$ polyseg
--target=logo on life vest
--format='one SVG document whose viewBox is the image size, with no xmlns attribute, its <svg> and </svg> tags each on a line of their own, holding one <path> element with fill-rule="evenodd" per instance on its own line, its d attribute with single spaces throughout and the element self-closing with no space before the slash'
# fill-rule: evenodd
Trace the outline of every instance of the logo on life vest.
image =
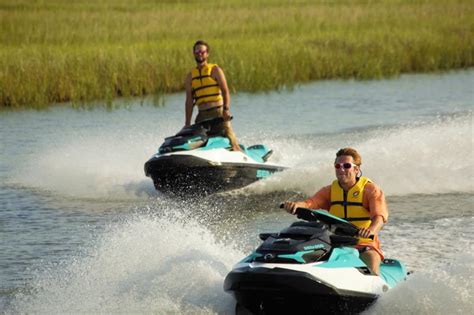
<svg viewBox="0 0 474 315">
<path fill-rule="evenodd" d="M 353 197 L 355 197 L 359 195 L 360 191 L 356 191 L 353 193 Z"/>
</svg>

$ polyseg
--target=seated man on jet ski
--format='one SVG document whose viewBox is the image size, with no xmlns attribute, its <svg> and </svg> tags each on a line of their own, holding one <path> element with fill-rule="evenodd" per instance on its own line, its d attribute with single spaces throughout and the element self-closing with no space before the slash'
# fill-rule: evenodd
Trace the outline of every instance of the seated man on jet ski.
<svg viewBox="0 0 474 315">
<path fill-rule="evenodd" d="M 380 264 L 384 257 L 380 245 L 378 237 L 378 233 L 388 218 L 388 211 L 385 198 L 383 191 L 366 177 L 361 176 L 360 166 L 362 162 L 359 154 L 354 148 L 342 148 L 336 154 L 336 159 L 334 163 L 336 178 L 331 185 L 323 187 L 310 198 L 299 202 L 292 202 L 288 201 L 284 203 L 284 207 L 290 214 L 295 214 L 295 210 L 299 207 L 315 209 L 323 209 L 327 210 L 332 214 L 348 221 L 360 228 L 359 233 L 360 240 L 356 247 L 361 252 L 360 257 L 373 273 L 380 275 Z M 373 236 L 373 240 L 368 237 Z"/>
<path fill-rule="evenodd" d="M 185 109 L 185 127 L 190 126 L 194 104 L 197 105 L 199 112 L 195 121 L 196 123 L 201 121 L 220 117 L 224 117 L 224 122 L 215 125 L 211 127 L 211 133 L 215 134 L 222 133 L 229 139 L 233 151 L 241 151 L 237 139 L 232 129 L 230 122 L 231 117 L 230 110 L 230 95 L 225 76 L 221 68 L 216 64 L 208 63 L 209 50 L 209 46 L 206 42 L 199 40 L 194 44 L 193 49 L 194 57 L 198 66 L 192 69 L 186 78 L 185 83 L 186 94 Z"/>
</svg>

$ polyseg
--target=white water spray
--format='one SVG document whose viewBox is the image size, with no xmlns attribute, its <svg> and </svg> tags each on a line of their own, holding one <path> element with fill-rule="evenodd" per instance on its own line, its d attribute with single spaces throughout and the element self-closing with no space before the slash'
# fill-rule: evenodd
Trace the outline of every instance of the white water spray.
<svg viewBox="0 0 474 315">
<path fill-rule="evenodd" d="M 164 218 L 158 218 L 148 215 L 140 215 L 121 224 L 112 226 L 93 244 L 81 253 L 57 265 L 43 266 L 32 283 L 32 293 L 17 295 L 12 308 L 15 312 L 30 313 L 94 313 L 99 311 L 109 313 L 136 313 L 151 312 L 161 314 L 175 313 L 186 314 L 197 314 L 232 313 L 234 303 L 231 296 L 223 292 L 223 279 L 232 266 L 243 255 L 231 246 L 219 243 L 207 229 L 192 221 L 183 222 L 179 216 Z M 171 211 L 175 209 L 158 209 Z"/>
<path fill-rule="evenodd" d="M 334 178 L 334 171 L 332 166 L 336 151 L 340 148 L 348 146 L 356 148 L 361 154 L 363 159 L 362 169 L 364 175 L 370 178 L 382 187 L 388 196 L 399 195 L 463 192 L 470 193 L 474 191 L 472 179 L 474 175 L 472 163 L 474 159 L 473 142 L 473 119 L 471 114 L 465 116 L 439 120 L 426 124 L 403 126 L 386 129 L 381 129 L 349 133 L 342 140 L 340 134 L 327 136 L 323 147 L 317 147 L 313 145 L 314 149 L 308 149 L 303 145 L 282 146 L 275 140 L 273 144 L 275 149 L 284 151 L 281 163 L 292 165 L 291 169 L 250 186 L 246 191 L 258 193 L 264 193 L 279 190 L 293 190 L 300 191 L 308 195 L 312 195 L 321 187 L 329 184 Z M 302 143 L 313 143 L 307 140 Z"/>
</svg>

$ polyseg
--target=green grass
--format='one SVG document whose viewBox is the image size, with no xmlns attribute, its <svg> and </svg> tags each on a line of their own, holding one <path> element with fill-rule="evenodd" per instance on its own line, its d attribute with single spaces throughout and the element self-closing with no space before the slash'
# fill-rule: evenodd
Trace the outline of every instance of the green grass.
<svg viewBox="0 0 474 315">
<path fill-rule="evenodd" d="M 321 79 L 344 78 L 369 79 L 397 75 L 401 73 L 434 71 L 472 67 L 474 50 L 474 7 L 472 0 L 390 1 L 349 0 L 345 1 L 244 0 L 204 1 L 106 0 L 98 1 L 74 0 L 0 0 L 0 107 L 13 108 L 35 107 L 39 108 L 61 102 L 111 104 L 116 97 L 155 95 L 183 90 L 184 77 L 194 64 L 191 48 L 195 40 L 204 39 L 211 44 L 211 62 L 216 62 L 224 69 L 232 91 L 258 91 L 289 87 L 299 83 Z"/>
</svg>

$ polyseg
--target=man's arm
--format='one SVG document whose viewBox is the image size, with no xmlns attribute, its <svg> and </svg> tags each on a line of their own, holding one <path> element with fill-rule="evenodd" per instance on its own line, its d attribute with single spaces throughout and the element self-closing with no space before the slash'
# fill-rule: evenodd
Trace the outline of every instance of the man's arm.
<svg viewBox="0 0 474 315">
<path fill-rule="evenodd" d="M 330 186 L 326 186 L 322 188 L 311 197 L 303 201 L 296 202 L 292 202 L 288 201 L 284 203 L 284 207 L 286 211 L 292 214 L 295 214 L 296 209 L 300 207 L 304 208 L 329 210 L 330 204 Z"/>
<path fill-rule="evenodd" d="M 372 217 L 370 226 L 367 228 L 362 228 L 360 229 L 358 234 L 360 237 L 367 238 L 372 235 L 377 235 L 379 231 L 380 231 L 384 224 L 384 220 L 382 216 L 378 215 L 374 217 Z"/>
<path fill-rule="evenodd" d="M 222 92 L 223 100 L 224 115 L 223 115 L 226 120 L 231 118 L 230 111 L 230 94 L 226 79 L 223 70 L 217 66 L 215 66 L 212 70 L 211 76 L 217 81 Z"/>
<path fill-rule="evenodd" d="M 367 198 L 368 207 L 370 212 L 371 220 L 372 222 L 368 228 L 361 229 L 359 232 L 359 236 L 364 237 L 368 237 L 371 235 L 377 235 L 387 221 L 388 217 L 388 209 L 384 193 L 379 187 L 372 183 L 366 185 L 364 192 L 364 199 Z"/>
<path fill-rule="evenodd" d="M 303 201 L 297 202 L 286 201 L 283 205 L 283 207 L 287 212 L 291 214 L 295 214 L 297 208 L 307 208 L 307 206 L 306 202 Z"/>
<path fill-rule="evenodd" d="M 192 114 L 193 110 L 193 102 L 192 91 L 192 87 L 191 83 L 192 79 L 191 73 L 189 73 L 186 78 L 185 81 L 186 96 L 185 107 L 185 127 L 191 125 Z"/>
</svg>

